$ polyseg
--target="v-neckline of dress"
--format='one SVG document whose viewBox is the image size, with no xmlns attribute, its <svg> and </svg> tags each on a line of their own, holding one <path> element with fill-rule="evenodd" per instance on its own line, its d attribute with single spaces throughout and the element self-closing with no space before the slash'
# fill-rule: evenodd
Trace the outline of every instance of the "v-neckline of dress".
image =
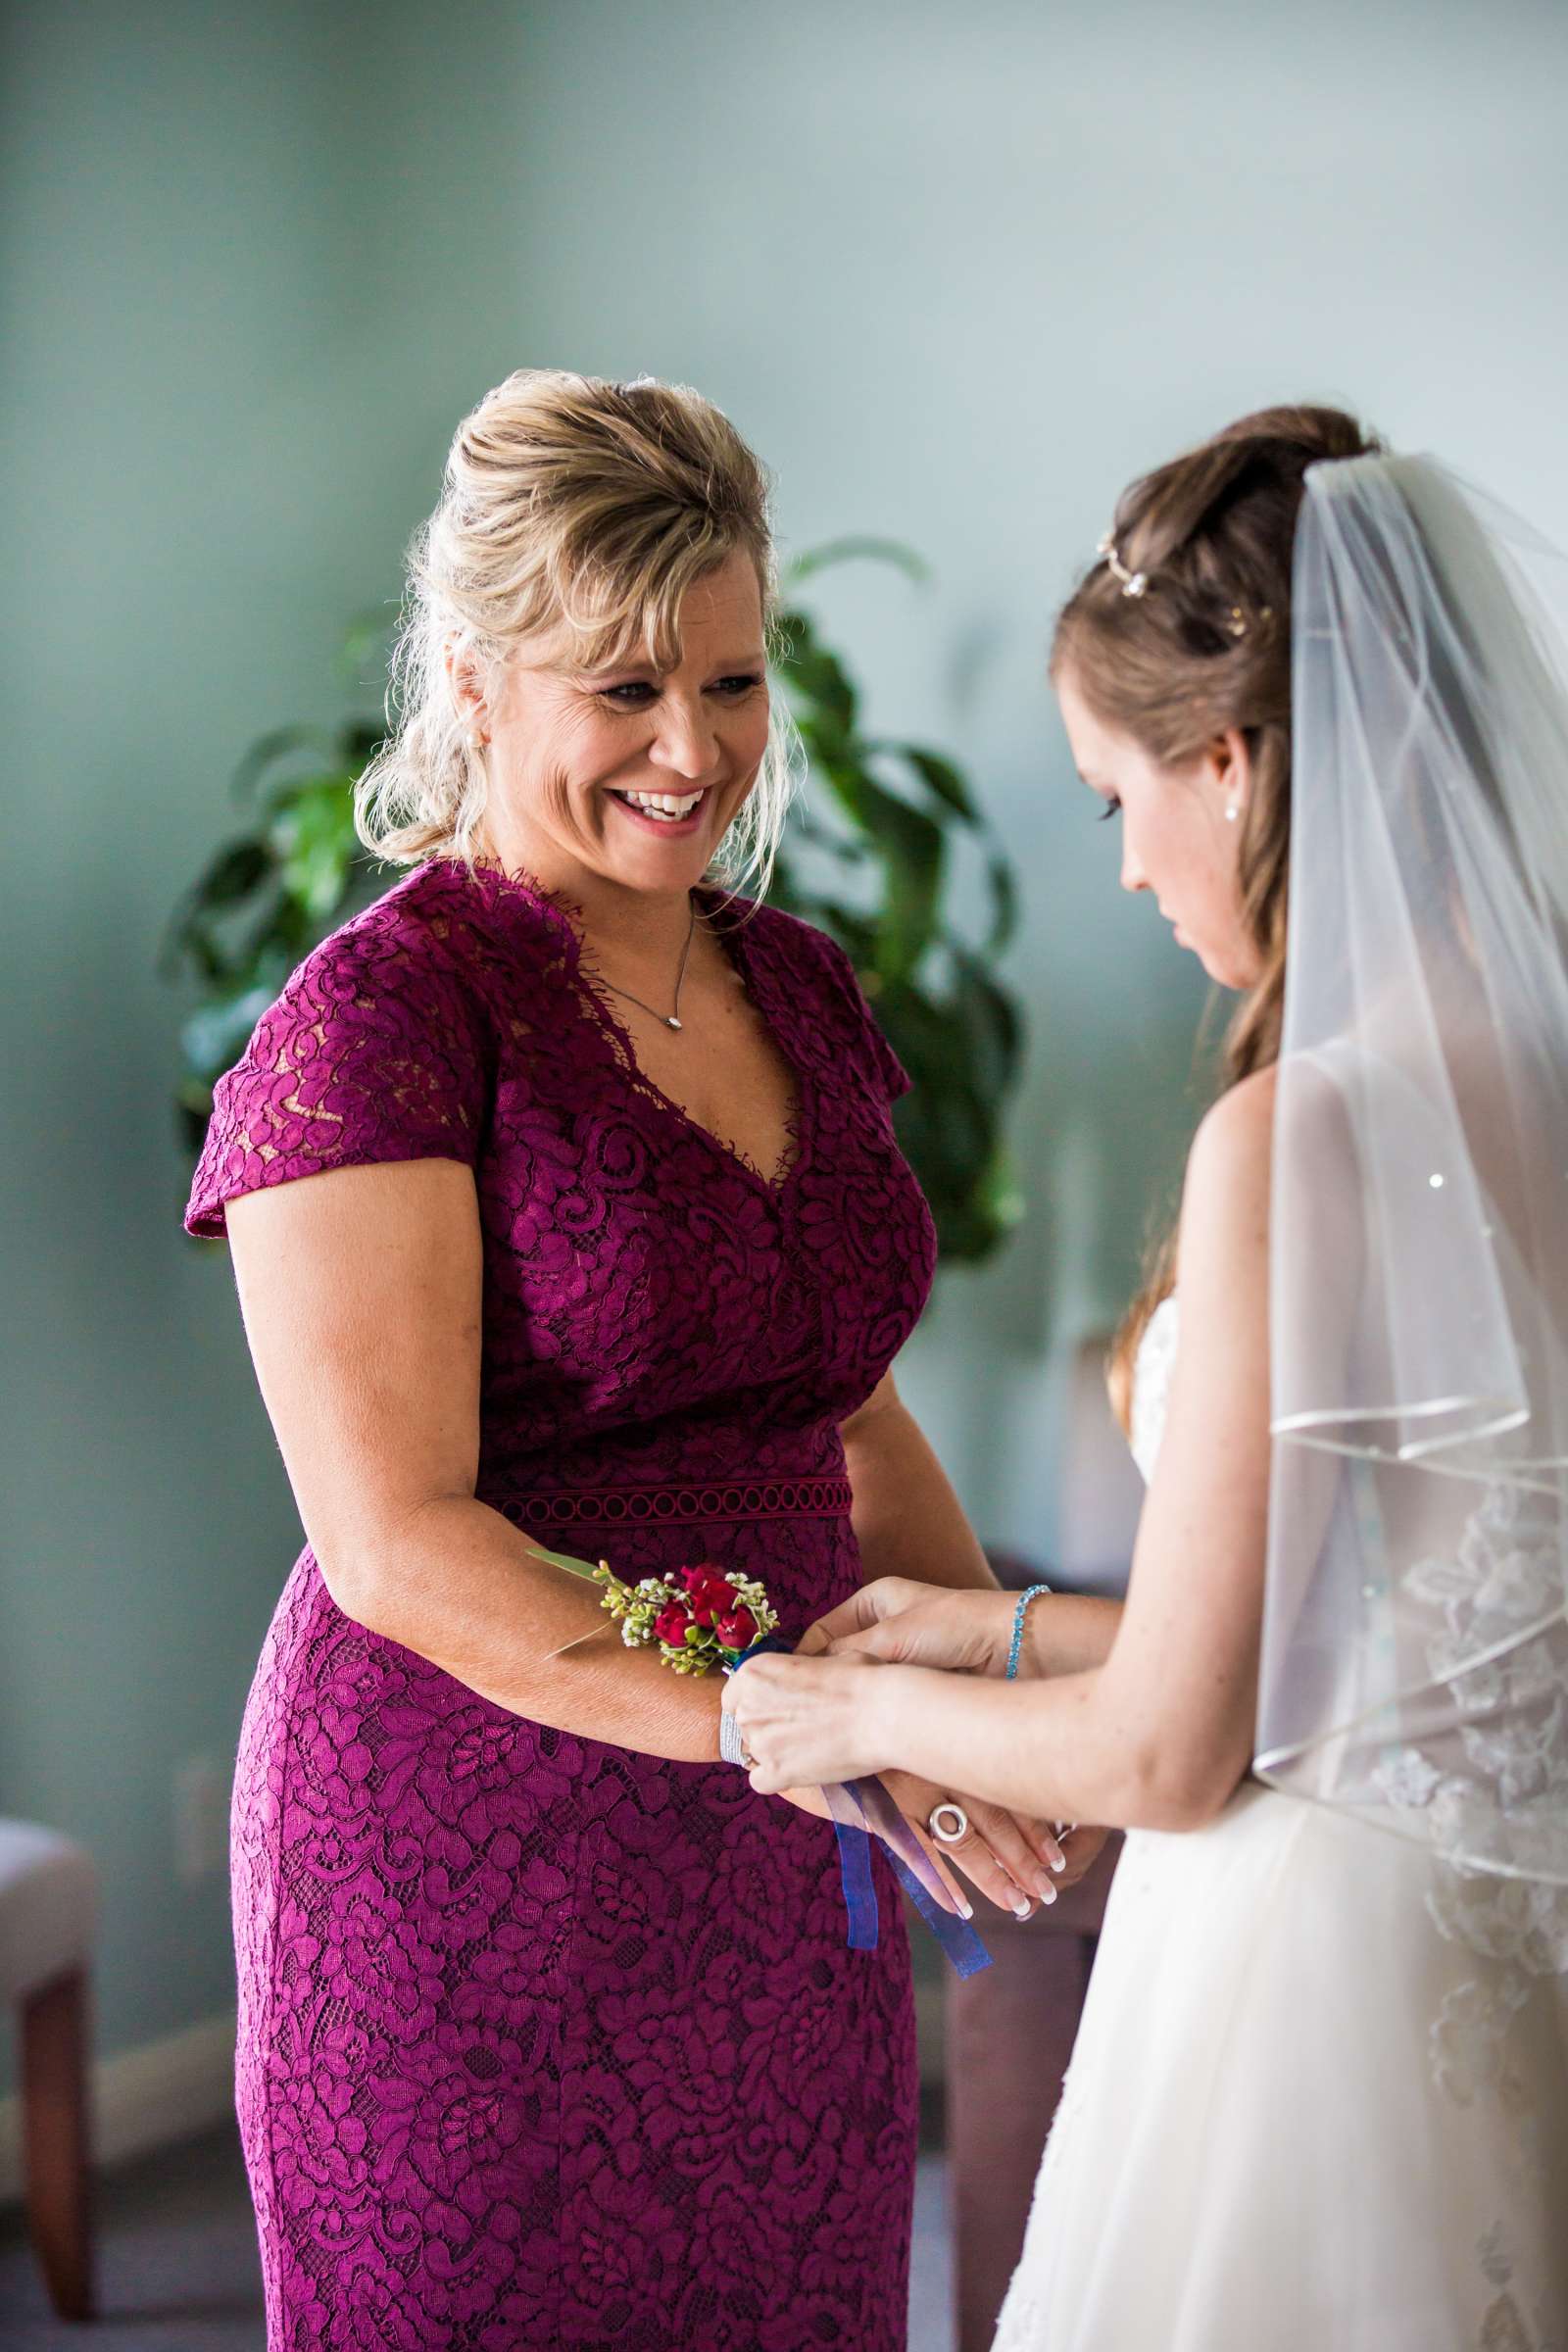
<svg viewBox="0 0 1568 2352">
<path fill-rule="evenodd" d="M 744 942 L 744 924 L 714 925 L 714 934 L 790 1076 L 792 1101 L 774 1172 L 766 1175 L 745 1152 L 693 1115 L 641 1068 L 632 1035 L 606 1000 L 604 984 L 585 952 L 582 910 L 579 905 L 519 869 L 513 871 L 480 859 L 471 869 L 475 877 L 492 883 L 501 895 L 515 895 L 538 908 L 564 935 L 568 954 L 567 978 L 587 1019 L 607 1039 L 632 1087 L 728 1163 L 776 1206 L 786 1198 L 802 1171 L 808 1153 L 809 1087 L 804 1064 L 784 1039 L 764 974 L 760 992 L 757 966 Z M 732 904 L 716 886 L 699 883 L 694 890 L 702 913 L 710 912 L 710 903 Z M 469 871 L 462 859 L 444 858 L 440 862 Z"/>
</svg>

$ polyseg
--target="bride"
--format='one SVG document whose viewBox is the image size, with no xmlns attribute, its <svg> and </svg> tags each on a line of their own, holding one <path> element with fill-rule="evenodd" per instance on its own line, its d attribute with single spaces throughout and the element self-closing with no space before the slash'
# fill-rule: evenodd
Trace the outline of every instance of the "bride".
<svg viewBox="0 0 1568 2352">
<path fill-rule="evenodd" d="M 1127 1603 L 873 1584 L 812 1630 L 802 1654 L 750 1660 L 725 1691 L 763 1792 L 898 1766 L 1018 1811 L 1128 1827 L 1076 2052 L 996 2345 L 1013 2352 L 1564 2352 L 1568 2344 L 1568 638 L 1551 552 L 1431 459 L 1391 456 L 1337 411 L 1284 408 L 1249 417 L 1133 485 L 1057 627 L 1052 669 L 1078 770 L 1122 828 L 1122 886 L 1153 894 L 1177 940 L 1242 999 L 1227 1041 L 1227 1084 L 1196 1134 L 1176 1231 L 1116 1346 L 1111 1381 L 1149 1485 Z"/>
</svg>

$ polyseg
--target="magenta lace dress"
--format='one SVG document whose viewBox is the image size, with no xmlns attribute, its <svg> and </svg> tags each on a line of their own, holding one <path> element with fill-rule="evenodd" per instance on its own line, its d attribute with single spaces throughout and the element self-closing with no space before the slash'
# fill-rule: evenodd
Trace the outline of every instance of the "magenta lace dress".
<svg viewBox="0 0 1568 2352">
<path fill-rule="evenodd" d="M 738 1770 L 660 1760 L 521 1720 L 337 1610 L 307 1548 L 293 1568 L 265 1645 L 243 1725 L 233 1810 L 239 2113 L 262 2242 L 270 2351 L 571 2352 L 889 2352 L 904 2344 L 916 2090 L 906 1948 L 892 1882 L 878 1858 L 883 1948 L 850 1953 L 830 1826 L 751 1791 Z M 763 1573 L 791 1636 L 859 1581 L 838 1424 L 866 1397 L 914 1323 L 929 1289 L 934 1241 L 922 1198 L 894 1142 L 888 1104 L 906 1083 L 835 944 L 783 913 L 707 906 L 799 1082 L 789 1164 L 765 1177 L 637 1075 L 627 1038 L 584 977 L 567 916 L 526 883 L 433 860 L 310 956 L 221 1083 L 186 1218 L 193 1233 L 222 1234 L 228 1197 L 348 1164 L 445 1155 L 474 1168 L 486 1251 L 479 1495 L 545 1543 L 641 1573 L 706 1556 Z"/>
</svg>

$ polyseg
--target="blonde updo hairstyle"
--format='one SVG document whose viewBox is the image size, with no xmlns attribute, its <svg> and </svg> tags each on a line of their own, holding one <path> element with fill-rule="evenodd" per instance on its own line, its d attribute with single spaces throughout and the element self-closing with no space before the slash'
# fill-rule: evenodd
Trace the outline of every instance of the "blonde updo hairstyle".
<svg viewBox="0 0 1568 2352">
<path fill-rule="evenodd" d="M 405 603 L 392 661 L 387 739 L 361 777 L 355 799 L 358 833 L 372 855 L 398 864 L 440 854 L 472 862 L 483 854 L 489 773 L 453 686 L 453 670 L 475 670 L 487 694 L 517 644 L 564 623 L 575 632 L 584 668 L 645 659 L 665 669 L 679 662 L 678 612 L 687 589 L 739 551 L 756 564 L 765 623 L 771 623 L 777 590 L 765 469 L 721 412 L 689 388 L 643 379 L 619 384 L 560 370 L 524 369 L 512 373 L 460 424 L 447 461 L 440 503 L 409 548 Z M 759 779 L 719 849 L 714 879 L 766 890 L 798 768 L 797 737 L 777 697 Z"/>
<path fill-rule="evenodd" d="M 1295 537 L 1307 468 L 1317 462 L 1360 457 L 1384 446 L 1349 416 L 1331 407 L 1278 407 L 1246 416 L 1198 447 L 1131 484 L 1118 503 L 1110 536 L 1116 560 L 1093 565 L 1058 615 L 1051 659 L 1053 678 L 1067 673 L 1097 718 L 1129 734 L 1156 761 L 1175 764 L 1195 758 L 1232 727 L 1244 734 L 1251 764 L 1251 792 L 1240 827 L 1238 877 L 1245 922 L 1260 962 L 1259 977 L 1243 998 L 1224 1037 L 1221 1092 L 1278 1059 L 1283 1017 L 1291 831 L 1291 595 Z M 1175 1227 L 1165 1235 L 1113 1345 L 1109 1372 L 1112 1400 L 1124 1427 L 1130 1423 L 1131 1378 L 1139 1342 L 1154 1310 L 1175 1285 Z"/>
</svg>

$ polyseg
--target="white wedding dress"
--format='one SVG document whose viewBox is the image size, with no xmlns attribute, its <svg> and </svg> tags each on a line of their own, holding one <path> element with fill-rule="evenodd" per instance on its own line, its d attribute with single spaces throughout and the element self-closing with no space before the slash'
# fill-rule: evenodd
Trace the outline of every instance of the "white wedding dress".
<svg viewBox="0 0 1568 2352">
<path fill-rule="evenodd" d="M 1210 1827 L 1184 1835 L 1132 1831 L 1116 1873 L 1070 2072 L 1039 2176 L 1023 2253 L 1002 2314 L 994 2352 L 1568 2352 L 1568 2018 L 1562 1892 L 1518 1882 L 1457 1878 L 1419 1844 L 1249 1781 Z M 1151 1320 L 1135 1373 L 1133 1448 L 1148 1479 L 1158 1447 L 1177 1333 L 1174 1298 Z"/>
</svg>

